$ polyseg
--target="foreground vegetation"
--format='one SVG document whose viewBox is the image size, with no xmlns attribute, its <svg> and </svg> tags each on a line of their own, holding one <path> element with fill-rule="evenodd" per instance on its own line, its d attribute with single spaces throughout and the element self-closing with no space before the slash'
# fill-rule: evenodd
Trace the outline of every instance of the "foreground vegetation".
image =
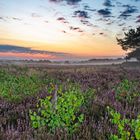
<svg viewBox="0 0 140 140">
<path fill-rule="evenodd" d="M 69 139 L 76 140 L 83 139 L 88 140 L 92 139 L 99 140 L 104 140 L 108 139 L 113 140 L 140 140 L 140 70 L 132 69 L 125 69 L 120 67 L 114 68 L 107 68 L 97 69 L 93 68 L 71 69 L 62 69 L 58 70 L 42 68 L 30 68 L 10 66 L 10 67 L 1 68 L 0 73 L 0 139 L 14 140 L 18 139 L 25 140 L 35 139 L 36 140 L 53 140 L 51 139 L 65 140 Z"/>
</svg>

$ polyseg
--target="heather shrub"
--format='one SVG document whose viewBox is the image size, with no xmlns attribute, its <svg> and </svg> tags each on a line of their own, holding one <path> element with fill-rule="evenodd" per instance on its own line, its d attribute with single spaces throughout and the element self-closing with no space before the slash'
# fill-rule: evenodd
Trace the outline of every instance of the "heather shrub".
<svg viewBox="0 0 140 140">
<path fill-rule="evenodd" d="M 131 101 L 132 103 L 132 100 L 136 97 L 140 96 L 140 93 L 138 88 L 138 84 L 136 82 L 127 80 L 128 79 L 124 79 L 123 81 L 118 84 L 115 88 L 115 92 L 116 94 L 115 95 L 117 100 L 122 101 L 126 101 L 130 103 Z"/>
<path fill-rule="evenodd" d="M 95 67 L 91 68 L 80 68 L 68 69 L 70 68 L 63 69 L 55 67 L 54 70 L 45 67 L 33 68 L 26 70 L 11 68 L 12 67 L 4 68 L 7 71 L 0 72 L 0 81 L 8 81 L 9 74 L 16 78 L 21 76 L 32 79 L 33 83 L 38 86 L 39 91 L 38 94 L 31 93 L 26 95 L 21 92 L 18 97 L 22 97 L 20 103 L 15 103 L 13 99 L 10 103 L 11 96 L 4 97 L 0 94 L 0 139 L 9 139 L 13 140 L 17 139 L 30 140 L 32 139 L 37 140 L 79 140 L 103 140 L 116 139 L 127 140 L 127 136 L 130 139 L 139 139 L 139 129 L 140 99 L 139 92 L 140 70 L 129 69 L 123 70 L 115 67 L 114 69 L 107 68 L 95 69 Z M 128 85 L 134 89 L 126 88 L 126 96 L 121 96 L 123 84 Z M 128 91 L 132 94 L 131 100 L 127 99 Z M 110 111 L 105 107 L 110 106 Z M 27 83 L 27 87 L 31 86 Z M 132 95 L 136 92 L 136 96 Z M 53 96 L 56 94 L 57 92 L 57 96 Z M 111 109 L 113 113 L 111 114 Z"/>
<path fill-rule="evenodd" d="M 128 139 L 135 140 L 140 140 L 140 115 L 138 115 L 136 119 L 124 118 L 122 117 L 120 113 L 116 111 L 111 108 L 108 107 L 108 111 L 111 117 L 111 120 L 110 118 L 111 123 L 117 126 L 117 128 L 118 132 L 115 134 L 111 134 L 110 137 L 111 140 L 130 140 Z"/>
</svg>

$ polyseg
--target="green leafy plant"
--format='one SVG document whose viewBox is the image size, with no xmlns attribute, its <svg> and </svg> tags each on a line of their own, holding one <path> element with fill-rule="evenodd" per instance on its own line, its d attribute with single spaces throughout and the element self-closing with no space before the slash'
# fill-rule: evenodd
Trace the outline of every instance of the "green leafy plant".
<svg viewBox="0 0 140 140">
<path fill-rule="evenodd" d="M 40 99 L 39 103 L 37 105 L 37 111 L 31 111 L 30 109 L 30 117 L 33 129 L 34 128 L 39 128 L 45 126 L 52 132 L 59 128 L 60 129 L 64 129 L 69 133 L 73 133 L 80 125 L 83 121 L 84 119 L 84 115 L 80 113 L 79 114 L 80 108 L 84 102 L 84 98 L 79 87 L 78 89 L 77 86 L 72 86 L 70 85 L 68 90 L 63 93 L 59 94 L 57 98 L 57 102 L 56 107 L 54 107 L 53 98 L 52 96 L 48 96 L 44 99 Z"/>
<path fill-rule="evenodd" d="M 121 101 L 124 100 L 128 102 L 130 102 L 136 97 L 140 96 L 140 93 L 138 92 L 137 83 L 132 81 L 130 81 L 126 79 L 124 80 L 115 87 L 115 91 L 116 95 L 115 93 L 117 99 Z"/>
<path fill-rule="evenodd" d="M 111 123 L 117 126 L 118 130 L 118 134 L 111 134 L 110 139 L 113 140 L 131 140 L 129 139 L 134 140 L 140 140 L 140 115 L 138 115 L 137 119 L 130 119 L 122 118 L 121 114 L 117 112 L 109 107 L 107 108 L 109 112 L 109 113 L 111 116 Z"/>
<path fill-rule="evenodd" d="M 43 85 L 44 86 L 47 93 L 52 94 L 55 90 L 55 85 L 57 84 L 59 86 L 59 90 L 61 90 L 61 86 L 63 85 L 59 82 L 59 80 L 53 78 L 47 74 L 48 75 L 44 75 L 42 78 L 42 81 L 41 81 Z"/>
<path fill-rule="evenodd" d="M 17 75 L 11 74 L 5 71 L 0 71 L 0 95 L 1 97 L 10 101 L 19 101 L 23 99 L 24 97 L 35 94 L 36 93 L 40 90 L 41 86 L 41 83 L 39 78 L 35 75 L 28 76 L 26 75 Z"/>
</svg>

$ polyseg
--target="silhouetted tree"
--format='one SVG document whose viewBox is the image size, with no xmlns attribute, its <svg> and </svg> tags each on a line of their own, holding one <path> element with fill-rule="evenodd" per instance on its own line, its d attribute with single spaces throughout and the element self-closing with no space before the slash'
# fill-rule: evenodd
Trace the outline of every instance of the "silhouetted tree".
<svg viewBox="0 0 140 140">
<path fill-rule="evenodd" d="M 135 58 L 140 61 L 140 27 L 138 27 L 138 29 L 137 27 L 135 31 L 135 29 L 130 29 L 127 33 L 123 33 L 125 34 L 125 37 L 122 39 L 118 39 L 117 37 L 117 40 L 118 44 L 122 46 L 122 49 L 126 51 L 129 50 L 132 52 L 128 53 L 127 57 L 125 58 L 129 59 L 133 57 L 134 58 Z"/>
<path fill-rule="evenodd" d="M 137 48 L 137 49 L 129 53 L 128 54 L 127 58 L 129 59 L 133 57 L 134 58 L 136 58 L 139 62 L 140 60 L 140 48 Z"/>
</svg>

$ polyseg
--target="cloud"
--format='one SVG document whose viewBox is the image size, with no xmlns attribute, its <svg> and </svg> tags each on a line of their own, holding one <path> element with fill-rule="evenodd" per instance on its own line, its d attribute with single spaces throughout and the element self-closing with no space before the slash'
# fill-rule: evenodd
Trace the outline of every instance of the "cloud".
<svg viewBox="0 0 140 140">
<path fill-rule="evenodd" d="M 35 18 L 37 18 L 42 17 L 40 15 L 36 13 L 32 13 L 31 16 Z"/>
<path fill-rule="evenodd" d="M 70 30 L 79 30 L 81 28 L 77 27 L 74 27 L 70 26 Z"/>
<path fill-rule="evenodd" d="M 117 1 L 116 4 L 118 7 L 122 7 L 122 3 Z"/>
<path fill-rule="evenodd" d="M 74 5 L 80 2 L 82 0 L 64 0 L 67 1 L 68 4 L 73 5 Z"/>
<path fill-rule="evenodd" d="M 124 23 L 119 23 L 118 26 L 124 26 L 126 24 Z"/>
<path fill-rule="evenodd" d="M 137 15 L 137 19 L 136 23 L 140 23 L 140 14 L 138 17 Z"/>
<path fill-rule="evenodd" d="M 16 17 L 12 17 L 13 20 L 16 20 L 21 21 L 22 19 Z"/>
<path fill-rule="evenodd" d="M 108 24 L 106 25 L 111 25 L 116 21 L 110 21 L 106 23 Z"/>
<path fill-rule="evenodd" d="M 81 23 L 85 25 L 89 24 L 89 21 L 85 20 L 80 20 Z"/>
<path fill-rule="evenodd" d="M 64 30 L 61 32 L 66 33 L 68 33 Z"/>
<path fill-rule="evenodd" d="M 4 59 L 11 59 L 9 60 L 14 59 L 53 59 L 60 60 L 71 59 L 69 60 L 73 59 L 78 58 L 76 55 L 69 53 L 59 52 L 55 52 L 40 50 L 33 49 L 21 46 L 10 45 L 0 44 L 0 60 L 1 58 Z"/>
<path fill-rule="evenodd" d="M 93 26 L 93 24 L 86 20 L 80 20 L 81 23 L 87 26 Z"/>
<path fill-rule="evenodd" d="M 57 17 L 57 20 L 63 23 L 70 23 L 67 21 L 66 20 L 64 17 L 59 17 L 58 19 Z"/>
<path fill-rule="evenodd" d="M 0 21 L 1 20 L 5 21 L 4 17 L 0 17 Z"/>
<path fill-rule="evenodd" d="M 102 18 L 104 17 L 100 18 L 96 21 L 100 21 L 109 22 L 111 21 L 110 18 Z"/>
<path fill-rule="evenodd" d="M 80 0 L 51 0 L 49 1 L 58 3 L 64 1 L 66 1 L 68 5 L 74 5 L 82 1 Z"/>
<path fill-rule="evenodd" d="M 10 17 L 6 16 L 8 17 L 0 17 L 0 20 L 6 21 L 9 20 L 21 21 L 23 19 L 16 17 Z"/>
<path fill-rule="evenodd" d="M 7 52 L 19 53 L 23 53 L 38 54 L 45 54 L 59 56 L 66 56 L 71 54 L 66 53 L 56 52 L 46 51 L 33 49 L 21 46 L 9 45 L 0 45 L 0 52 L 6 53 Z"/>
<path fill-rule="evenodd" d="M 110 0 L 105 0 L 105 2 L 103 4 L 104 6 L 109 7 L 114 7 L 114 4 L 113 6 Z"/>
<path fill-rule="evenodd" d="M 85 5 L 84 8 L 84 10 L 91 11 L 93 12 L 97 10 L 96 9 L 92 9 L 87 5 Z"/>
<path fill-rule="evenodd" d="M 126 14 L 122 13 L 119 17 L 120 18 L 124 19 L 124 20 L 131 16 L 131 14 Z"/>
<path fill-rule="evenodd" d="M 127 8 L 122 12 L 121 13 L 119 17 L 120 18 L 126 19 L 131 16 L 132 16 L 132 14 L 137 12 L 138 10 L 135 6 L 125 5 L 122 6 Z"/>
<path fill-rule="evenodd" d="M 85 32 L 83 30 L 79 29 L 78 32 L 82 32 L 80 33 Z"/>
<path fill-rule="evenodd" d="M 6 45 L 0 45 L 0 52 L 29 52 L 32 50 L 30 48 L 20 47 L 20 46 Z"/>
<path fill-rule="evenodd" d="M 89 12 L 78 10 L 74 12 L 74 16 L 76 17 L 83 18 L 89 18 L 88 13 Z"/>
<path fill-rule="evenodd" d="M 71 26 L 69 27 L 70 29 L 71 30 L 79 32 L 85 32 L 83 30 L 78 27 L 73 27 Z"/>
<path fill-rule="evenodd" d="M 48 23 L 50 22 L 46 20 L 43 22 Z"/>
<path fill-rule="evenodd" d="M 140 1 L 140 0 L 131 0 L 136 2 Z"/>
<path fill-rule="evenodd" d="M 107 7 L 106 9 L 102 9 L 98 10 L 98 13 L 104 17 L 110 17 L 112 13 L 111 12 Z"/>
<path fill-rule="evenodd" d="M 107 37 L 107 34 L 103 33 L 105 32 L 100 32 L 99 35 L 102 36 Z"/>
<path fill-rule="evenodd" d="M 136 22 L 136 23 L 140 23 L 140 19 L 139 18 Z"/>
<path fill-rule="evenodd" d="M 59 21 L 64 21 L 66 19 L 64 17 L 60 17 L 56 19 Z"/>
<path fill-rule="evenodd" d="M 104 35 L 104 33 L 102 32 L 100 33 L 98 34 L 100 35 Z"/>
<path fill-rule="evenodd" d="M 51 2 L 56 2 L 57 3 L 62 1 L 64 0 L 48 0 Z"/>
</svg>

